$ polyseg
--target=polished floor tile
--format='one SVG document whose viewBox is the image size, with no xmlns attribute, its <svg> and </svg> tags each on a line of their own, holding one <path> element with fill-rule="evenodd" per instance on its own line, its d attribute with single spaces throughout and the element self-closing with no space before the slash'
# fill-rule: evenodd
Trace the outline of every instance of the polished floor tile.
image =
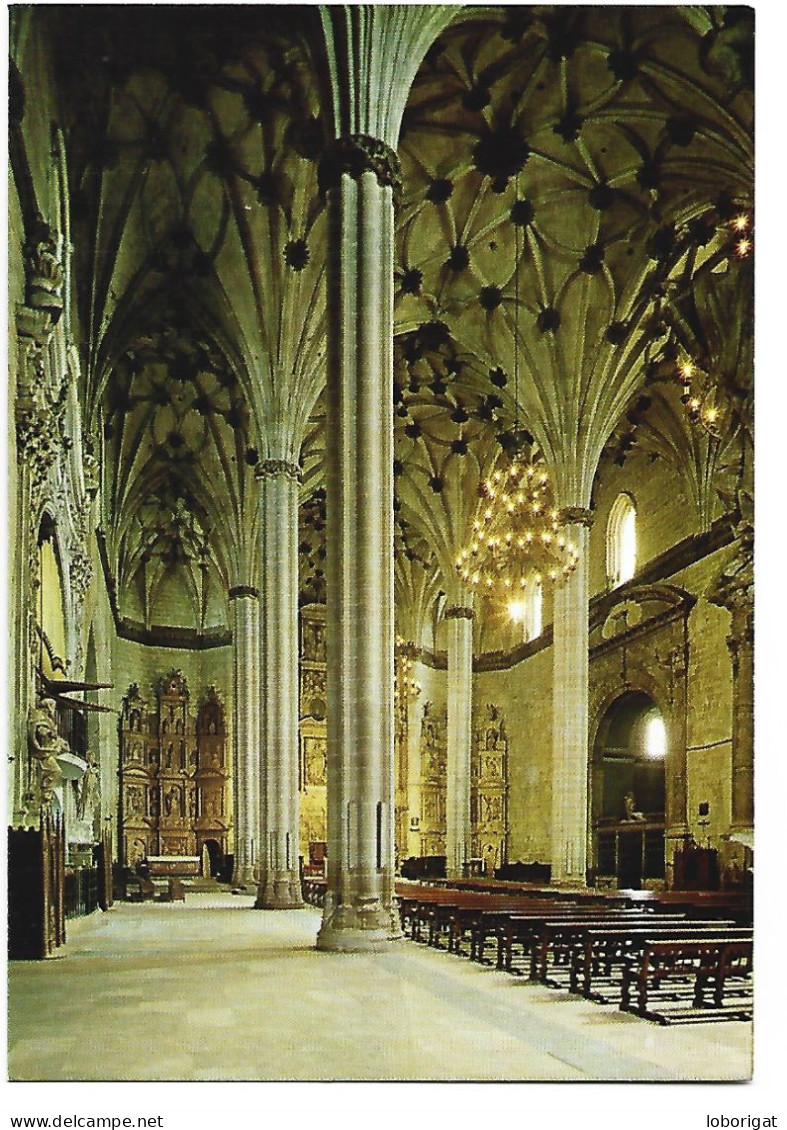
<svg viewBox="0 0 787 1130">
<path fill-rule="evenodd" d="M 616 1080 L 729 1080 L 749 1078 L 751 1069 L 751 1024 L 740 1022 L 662 1028 L 605 1006 L 598 1006 L 406 941 L 379 955 L 324 954 L 313 949 L 320 918 L 312 908 L 288 912 L 255 912 L 250 897 L 191 893 L 184 904 L 118 904 L 110 911 L 70 925 L 64 956 L 43 962 L 12 962 L 9 981 L 9 1075 L 14 1080 Z"/>
</svg>

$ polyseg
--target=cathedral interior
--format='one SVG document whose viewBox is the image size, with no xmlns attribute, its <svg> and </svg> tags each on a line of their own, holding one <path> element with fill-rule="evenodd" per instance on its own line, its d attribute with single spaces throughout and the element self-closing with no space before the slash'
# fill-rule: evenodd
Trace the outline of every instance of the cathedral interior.
<svg viewBox="0 0 787 1130">
<path fill-rule="evenodd" d="M 430 891 L 609 900 L 628 892 L 654 906 L 714 907 L 741 948 L 753 876 L 753 302 L 754 276 L 753 9 L 738 6 L 11 6 L 8 140 L 10 733 L 8 784 L 12 1076 L 23 1078 L 202 1078 L 199 1053 L 118 1067 L 123 1039 L 108 1029 L 108 1075 L 69 1048 L 42 1061 L 41 1027 L 80 1006 L 77 974 L 97 929 L 110 957 L 164 949 L 199 973 L 203 941 L 183 925 L 195 907 L 204 933 L 241 930 L 245 961 L 290 959 L 318 979 L 327 953 L 345 954 L 341 975 L 383 988 L 420 960 L 413 1000 L 434 975 L 446 1000 L 506 974 L 441 953 L 439 913 L 436 946 L 414 946 Z M 748 1075 L 750 1024 L 739 1008 L 734 1021 L 659 1028 L 624 1013 L 618 1073 L 637 1078 L 640 1032 L 655 1033 L 695 1077 Z M 427 1076 L 551 1078 L 546 1054 L 474 1056 L 459 1047 L 423 1064 Z M 258 1062 L 218 1066 L 220 1078 L 317 1077 L 313 1058 L 262 1071 Z M 361 1047 L 346 1072 L 369 1079 L 387 1074 Z M 598 1079 L 598 1049 L 569 1074 Z M 38 1012 L 37 984 L 55 1012 Z"/>
</svg>

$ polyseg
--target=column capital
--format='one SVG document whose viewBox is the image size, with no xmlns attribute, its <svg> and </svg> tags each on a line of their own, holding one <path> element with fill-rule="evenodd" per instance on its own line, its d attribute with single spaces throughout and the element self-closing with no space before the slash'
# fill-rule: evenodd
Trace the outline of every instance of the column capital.
<svg viewBox="0 0 787 1130">
<path fill-rule="evenodd" d="M 230 600 L 246 597 L 259 598 L 259 591 L 256 587 L 248 585 L 237 585 L 230 588 L 228 592 L 228 596 Z"/>
<path fill-rule="evenodd" d="M 590 529 L 594 523 L 595 514 L 592 509 L 580 506 L 568 506 L 561 509 L 558 516 L 560 523 L 564 525 L 580 524 Z"/>
<path fill-rule="evenodd" d="M 372 172 L 381 187 L 388 186 L 392 188 L 395 204 L 400 200 L 403 184 L 401 165 L 397 154 L 385 141 L 370 135 L 358 133 L 339 137 L 328 143 L 323 152 L 319 168 L 319 188 L 323 196 L 331 189 L 337 187 L 345 173 L 356 181 L 366 172 Z"/>
<path fill-rule="evenodd" d="M 25 262 L 26 286 L 26 304 L 30 308 L 41 312 L 51 327 L 59 320 L 63 310 L 63 290 L 64 280 L 63 267 L 57 253 L 57 245 L 55 233 L 39 213 L 36 218 L 29 236 L 22 249 Z"/>
<path fill-rule="evenodd" d="M 283 476 L 298 484 L 301 480 L 301 469 L 299 465 L 285 460 L 275 459 L 267 459 L 259 462 L 255 468 L 255 477 L 259 480 Z"/>
<path fill-rule="evenodd" d="M 475 617 L 475 613 L 473 609 L 465 606 L 455 605 L 451 605 L 445 609 L 443 615 L 444 619 L 466 619 L 472 621 Z"/>
</svg>

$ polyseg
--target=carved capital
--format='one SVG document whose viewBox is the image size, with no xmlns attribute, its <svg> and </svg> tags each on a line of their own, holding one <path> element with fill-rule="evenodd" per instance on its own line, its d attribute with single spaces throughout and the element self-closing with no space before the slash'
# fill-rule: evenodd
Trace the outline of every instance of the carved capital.
<svg viewBox="0 0 787 1130">
<path fill-rule="evenodd" d="M 462 619 L 473 620 L 475 616 L 474 610 L 468 607 L 456 605 L 453 605 L 446 608 L 444 612 L 444 619 Z"/>
<path fill-rule="evenodd" d="M 48 311 L 28 304 L 17 304 L 16 311 L 16 329 L 20 344 L 28 357 L 32 357 L 34 364 L 25 366 L 34 370 L 43 366 L 43 358 L 39 356 L 40 352 L 49 342 L 53 328 L 53 323 Z"/>
<path fill-rule="evenodd" d="M 564 525 L 578 524 L 590 529 L 594 521 L 594 511 L 588 508 L 575 506 L 561 508 L 558 516 L 560 523 Z"/>
<path fill-rule="evenodd" d="M 63 311 L 63 299 L 62 292 L 64 279 L 62 266 L 57 253 L 57 244 L 54 234 L 48 224 L 39 216 L 23 249 L 26 274 L 26 302 L 29 307 L 43 311 L 54 325 Z"/>
<path fill-rule="evenodd" d="M 738 662 L 741 654 L 747 650 L 751 652 L 754 644 L 754 603 L 750 592 L 740 593 L 741 599 L 737 603 L 725 605 L 731 613 L 731 630 L 726 640 L 734 665 Z"/>
<path fill-rule="evenodd" d="M 749 523 L 742 523 L 736 530 L 737 537 L 732 554 L 708 591 L 708 601 L 729 611 L 732 617 L 732 631 L 731 636 L 743 642 L 753 640 L 754 605 L 754 549 L 753 529 Z"/>
<path fill-rule="evenodd" d="M 292 463 L 284 460 L 268 459 L 258 463 L 255 468 L 255 477 L 259 480 L 283 476 L 298 484 L 301 480 L 301 469 L 298 464 Z"/>
<path fill-rule="evenodd" d="M 329 143 L 322 155 L 319 170 L 319 184 L 322 195 L 339 185 L 343 173 L 357 180 L 367 171 L 374 173 L 380 186 L 392 187 L 395 203 L 400 200 L 403 184 L 401 166 L 397 153 L 381 139 L 364 134 L 354 134 L 340 137 Z"/>
</svg>

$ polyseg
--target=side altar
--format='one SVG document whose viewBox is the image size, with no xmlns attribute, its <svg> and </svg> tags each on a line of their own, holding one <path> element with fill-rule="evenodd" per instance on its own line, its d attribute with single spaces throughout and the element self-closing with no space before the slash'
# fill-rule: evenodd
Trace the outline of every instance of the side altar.
<svg viewBox="0 0 787 1130">
<path fill-rule="evenodd" d="M 196 874 L 204 850 L 210 861 L 211 873 L 216 874 L 228 850 L 232 819 L 228 782 L 226 717 L 224 706 L 215 687 L 208 687 L 195 714 L 189 712 L 190 695 L 182 672 L 173 670 L 156 682 L 151 699 L 144 697 L 138 684 L 132 684 L 123 702 L 120 725 L 120 814 L 122 862 L 127 866 L 155 859 L 159 874 Z"/>
</svg>

